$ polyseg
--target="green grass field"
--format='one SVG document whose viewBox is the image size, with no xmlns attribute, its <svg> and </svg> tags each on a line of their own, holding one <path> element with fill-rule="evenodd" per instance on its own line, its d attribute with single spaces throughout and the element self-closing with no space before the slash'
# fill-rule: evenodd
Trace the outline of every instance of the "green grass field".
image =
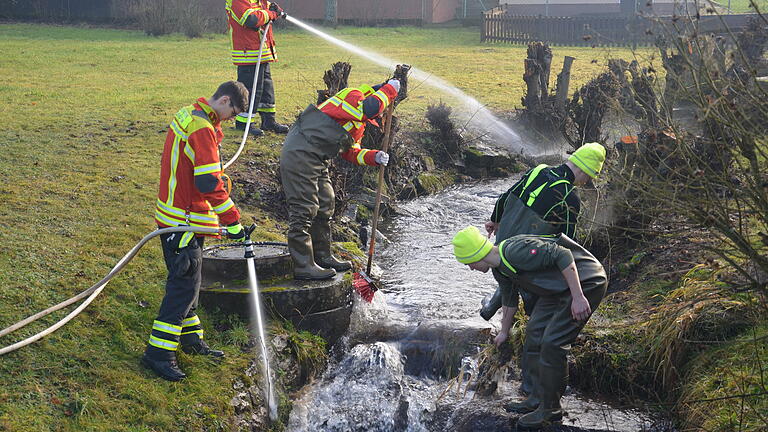
<svg viewBox="0 0 768 432">
<path fill-rule="evenodd" d="M 219 83 L 237 76 L 228 58 L 228 42 L 224 34 L 193 40 L 176 35 L 154 39 L 138 31 L 3 23 L 0 27 L 0 76 L 0 116 L 5 120 L 0 135 L 0 171 L 5 179 L 0 184 L 0 246 L 0 324 L 2 328 L 86 289 L 107 273 L 117 260 L 154 227 L 153 210 L 164 134 L 172 114 L 199 96 L 209 96 Z M 224 430 L 227 416 L 231 414 L 232 378 L 240 376 L 248 359 L 228 336 L 211 330 L 209 313 L 201 312 L 211 344 L 224 348 L 229 357 L 219 369 L 203 359 L 181 358 L 190 378 L 182 384 L 170 384 L 156 378 L 137 364 L 162 295 L 165 272 L 156 243 L 145 248 L 82 315 L 47 339 L 0 358 L 0 431 L 145 431 Z M 510 110 L 520 104 L 525 46 L 480 45 L 478 29 L 340 28 L 333 33 L 348 41 L 438 75 L 496 110 Z M 324 70 L 335 61 L 352 62 L 351 84 L 381 82 L 392 72 L 365 62 L 301 31 L 291 30 L 277 32 L 279 61 L 271 70 L 277 86 L 278 118 L 287 122 L 316 97 Z M 554 72 L 559 70 L 564 55 L 575 56 L 572 89 L 602 70 L 609 55 L 630 58 L 630 51 L 555 47 Z M 423 128 L 425 106 L 450 98 L 412 81 L 410 99 L 399 108 L 411 128 Z M 281 138 L 271 134 L 248 146 L 249 159 L 274 158 Z M 65 315 L 61 313 L 1 340 L 3 347 L 39 330 Z M 268 220 L 260 233 L 266 238 L 279 238 L 283 234 Z M 228 127 L 224 153 L 231 154 L 239 139 Z M 245 215 L 260 215 L 260 208 L 245 208 Z"/>
</svg>

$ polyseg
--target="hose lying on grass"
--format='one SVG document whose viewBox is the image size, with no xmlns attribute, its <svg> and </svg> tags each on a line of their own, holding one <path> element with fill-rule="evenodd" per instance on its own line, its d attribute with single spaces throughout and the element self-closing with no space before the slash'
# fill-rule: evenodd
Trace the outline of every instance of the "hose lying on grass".
<svg viewBox="0 0 768 432">
<path fill-rule="evenodd" d="M 212 234 L 226 234 L 223 229 L 202 227 L 181 226 L 158 229 L 148 234 L 142 239 L 127 253 L 123 256 L 104 278 L 86 290 L 75 296 L 56 305 L 35 314 L 0 331 L 0 337 L 4 336 L 29 324 L 49 314 L 66 307 L 87 297 L 85 301 L 61 320 L 42 331 L 21 341 L 0 349 L 0 356 L 9 353 L 32 343 L 52 333 L 67 323 L 80 313 L 96 298 L 111 279 L 124 268 L 127 264 L 149 240 L 159 235 L 180 232 L 190 232 Z"/>
</svg>

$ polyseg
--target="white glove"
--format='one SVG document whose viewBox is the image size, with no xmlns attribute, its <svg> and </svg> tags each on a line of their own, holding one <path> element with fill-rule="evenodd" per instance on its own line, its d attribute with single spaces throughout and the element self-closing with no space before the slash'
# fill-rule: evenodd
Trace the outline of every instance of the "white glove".
<svg viewBox="0 0 768 432">
<path fill-rule="evenodd" d="M 396 79 L 390 79 L 387 83 L 393 86 L 398 93 L 400 89 L 400 81 Z"/>
<path fill-rule="evenodd" d="M 381 151 L 378 151 L 375 156 L 375 162 L 380 165 L 387 166 L 389 161 L 389 154 L 385 152 Z"/>
</svg>

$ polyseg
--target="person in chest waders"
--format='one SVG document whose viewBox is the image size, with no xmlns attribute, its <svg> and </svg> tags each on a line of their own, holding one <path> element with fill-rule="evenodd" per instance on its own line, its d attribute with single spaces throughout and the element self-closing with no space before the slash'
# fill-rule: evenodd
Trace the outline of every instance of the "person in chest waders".
<svg viewBox="0 0 768 432">
<path fill-rule="evenodd" d="M 523 428 L 538 428 L 562 419 L 564 413 L 559 402 L 566 388 L 568 372 L 567 353 L 594 310 L 598 307 L 606 292 L 608 283 L 607 276 L 601 263 L 583 247 L 565 235 L 548 236 L 518 235 L 507 239 L 495 246 L 473 225 L 457 233 L 453 238 L 454 254 L 457 260 L 475 270 L 483 272 L 494 269 L 515 282 L 518 287 L 538 297 L 527 324 L 524 351 L 540 353 L 538 358 L 528 364 L 529 372 L 533 380 L 533 392 L 524 400 L 515 404 L 516 412 L 528 412 L 518 419 L 517 426 Z M 517 308 L 517 295 L 502 286 L 503 322 L 512 321 L 508 314 Z M 501 331 L 495 339 L 497 345 L 506 341 L 509 332 Z"/>
<path fill-rule="evenodd" d="M 550 235 L 563 234 L 575 240 L 576 226 L 580 210 L 580 200 L 575 189 L 590 182 L 600 174 L 606 155 L 606 149 L 599 143 L 587 143 L 578 148 L 563 165 L 555 166 L 539 165 L 525 173 L 520 180 L 498 198 L 490 220 L 484 224 L 489 237 L 495 233 L 495 244 L 516 235 L 526 234 L 537 235 Z M 515 315 L 517 308 L 517 292 L 522 297 L 525 314 L 530 315 L 537 298 L 529 292 L 519 291 L 514 282 L 494 268 L 493 275 L 499 285 L 493 295 L 484 299 L 480 314 L 485 320 L 490 320 L 502 306 L 501 295 L 502 287 L 513 292 L 514 311 L 508 314 L 510 318 Z M 531 394 L 532 384 L 526 363 L 538 357 L 538 353 L 523 353 L 520 363 L 522 376 L 521 391 L 526 394 Z M 503 326 L 502 331 L 507 331 L 511 325 L 511 320 Z"/>
<path fill-rule="evenodd" d="M 280 165 L 281 180 L 289 210 L 289 229 L 287 235 L 289 249 L 294 265 L 294 278 L 299 279 L 325 279 L 333 277 L 337 272 L 351 270 L 351 263 L 337 260 L 331 253 L 331 232 L 330 221 L 334 211 L 335 194 L 331 184 L 328 170 L 330 159 L 340 154 L 342 158 L 354 164 L 372 166 L 387 165 L 390 156 L 383 151 L 362 149 L 360 145 L 367 122 L 379 117 L 388 105 L 394 101 L 400 88 L 400 81 L 392 79 L 385 84 L 372 87 L 346 88 L 319 105 L 309 105 L 290 128 L 281 152 Z"/>
</svg>

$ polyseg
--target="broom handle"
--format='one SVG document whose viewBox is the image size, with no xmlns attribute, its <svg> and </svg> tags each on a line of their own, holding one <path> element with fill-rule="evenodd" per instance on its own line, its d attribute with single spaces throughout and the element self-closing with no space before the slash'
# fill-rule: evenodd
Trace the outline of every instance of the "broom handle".
<svg viewBox="0 0 768 432">
<path fill-rule="evenodd" d="M 376 235 L 378 223 L 384 177 L 385 165 L 380 165 L 379 167 L 378 180 L 371 235 L 366 272 L 366 274 L 370 275 L 375 245 Z M 382 151 L 387 152 L 388 150 L 391 136 L 392 118 L 394 107 L 394 100 L 387 108 L 384 116 L 385 128 L 385 132 L 382 145 Z"/>
</svg>

